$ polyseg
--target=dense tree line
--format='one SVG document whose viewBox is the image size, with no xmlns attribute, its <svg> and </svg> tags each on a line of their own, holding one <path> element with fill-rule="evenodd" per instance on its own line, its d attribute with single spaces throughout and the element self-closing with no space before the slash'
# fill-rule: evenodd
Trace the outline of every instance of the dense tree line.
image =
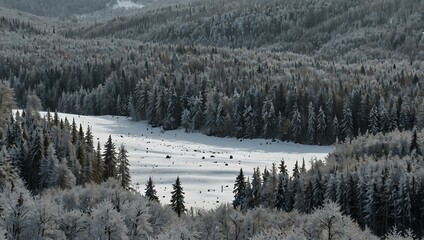
<svg viewBox="0 0 424 240">
<path fill-rule="evenodd" d="M 37 15 L 41 16 L 60 17 L 64 19 L 71 16 L 75 14 L 81 14 L 90 13 L 95 11 L 104 9 L 110 4 L 116 3 L 116 0 L 90 0 L 92 1 L 77 0 L 73 1 L 59 0 L 0 0 L 0 6 L 27 12 Z"/>
<path fill-rule="evenodd" d="M 424 214 L 423 209 L 424 179 L 422 178 L 423 164 L 421 141 L 422 133 L 408 131 L 403 133 L 395 132 L 390 134 L 374 136 L 361 136 L 349 143 L 342 143 L 336 146 L 335 152 L 330 155 L 325 164 L 321 161 L 312 161 L 311 169 L 306 171 L 304 161 L 301 167 L 297 162 L 290 176 L 283 160 L 278 166 L 274 164 L 270 170 L 264 168 L 262 175 L 259 169 L 255 169 L 250 181 L 244 176 L 241 169 L 234 186 L 235 197 L 233 203 L 234 207 L 243 210 L 252 209 L 260 207 L 275 209 L 286 212 L 297 211 L 303 213 L 310 213 L 329 201 L 337 203 L 340 207 L 342 213 L 351 216 L 359 225 L 363 229 L 369 228 L 376 235 L 383 236 L 394 227 L 403 232 L 410 230 L 419 238 L 424 235 Z"/>
<path fill-rule="evenodd" d="M 38 112 L 41 107 L 41 103 L 37 96 L 33 95 L 27 96 L 27 108 L 12 115 L 12 108 L 15 106 L 13 92 L 8 83 L 1 82 L 0 87 L 0 108 L 2 115 L 0 122 L 3 130 L 0 131 L 2 138 L 0 142 L 2 154 L 10 159 L 11 163 L 30 191 L 36 194 L 47 188 L 58 187 L 62 189 L 71 188 L 75 185 L 84 185 L 91 182 L 100 183 L 110 178 L 118 178 L 123 188 L 129 188 L 130 184 L 129 165 L 127 153 L 124 145 L 120 146 L 118 154 L 116 153 L 114 144 L 110 136 L 101 153 L 100 142 L 95 150 L 93 136 L 89 126 L 85 132 L 81 126 L 76 126 L 74 119 L 71 124 L 67 119 L 59 119 L 57 113 L 51 114 L 49 111 L 45 117 L 41 117 Z"/>
<path fill-rule="evenodd" d="M 156 9 L 133 16 L 115 18 L 106 22 L 70 31 L 66 34 L 92 38 L 97 37 L 114 37 L 177 44 L 197 44 L 209 46 L 287 51 L 294 52 L 331 60 L 339 60 L 360 61 L 368 59 L 423 59 L 422 16 L 424 6 L 421 1 L 409 0 L 400 2 L 395 0 L 383 1 L 360 0 L 356 1 L 324 0 L 320 1 L 296 0 L 272 0 L 228 1 L 220 0 L 218 1 L 201 1 Z"/>
<path fill-rule="evenodd" d="M 361 231 L 360 227 L 349 216 L 343 215 L 338 205 L 333 203 L 327 203 L 308 214 L 295 211 L 291 212 L 273 211 L 269 209 L 260 207 L 242 212 L 229 205 L 224 205 L 212 210 L 190 211 L 180 217 L 168 206 L 163 206 L 154 201 L 150 201 L 139 194 L 122 188 L 118 180 L 111 178 L 99 185 L 90 183 L 83 186 L 76 186 L 71 189 L 44 191 L 42 195 L 32 196 L 18 176 L 11 164 L 9 158 L 0 152 L 0 237 L 7 239 L 44 239 L 48 238 L 57 239 L 191 239 L 256 239 L 315 239 L 344 239 L 348 238 L 373 240 L 378 238 L 367 231 Z M 387 234 L 385 239 L 411 239 L 414 235 L 410 233 L 403 233 L 395 228 Z"/>
<path fill-rule="evenodd" d="M 0 59 L 0 76 L 8 80 L 16 92 L 19 107 L 25 106 L 27 93 L 35 92 L 42 101 L 45 109 L 55 109 L 65 112 L 83 114 L 106 114 L 131 116 L 135 120 L 148 120 L 152 125 L 161 127 L 166 130 L 182 127 L 189 131 L 200 131 L 211 135 L 244 138 L 273 138 L 311 144 L 329 144 L 367 132 L 373 133 L 412 129 L 416 122 L 422 97 L 421 90 L 423 75 L 419 62 L 393 62 L 389 60 L 381 62 L 369 61 L 358 64 L 350 64 L 322 61 L 294 54 L 198 47 L 194 46 L 144 44 L 118 40 L 79 40 L 67 39 L 51 32 L 46 36 L 32 33 L 24 29 L 19 33 L 5 29 L 5 44 L 0 50 L 4 53 Z M 88 58 L 80 58 L 79 49 L 86 51 Z M 35 36 L 31 39 L 21 38 L 21 34 Z M 52 48 L 45 46 L 45 41 L 54 43 Z M 40 48 L 28 48 L 34 44 Z M 12 54 L 10 48 L 16 49 Z"/>
</svg>

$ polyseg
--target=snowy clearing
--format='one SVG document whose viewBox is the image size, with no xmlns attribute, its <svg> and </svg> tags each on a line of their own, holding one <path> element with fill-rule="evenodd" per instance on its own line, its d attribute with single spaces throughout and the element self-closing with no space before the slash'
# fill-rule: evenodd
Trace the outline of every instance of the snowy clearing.
<svg viewBox="0 0 424 240">
<path fill-rule="evenodd" d="M 310 146 L 278 141 L 274 142 L 265 139 L 243 140 L 238 140 L 234 138 L 224 138 L 212 137 L 198 133 L 187 133 L 182 130 L 176 130 L 163 132 L 160 128 L 153 128 L 146 122 L 133 122 L 124 117 L 110 116 L 85 116 L 59 113 L 60 118 L 67 118 L 71 124 L 73 117 L 78 125 L 82 124 L 85 132 L 88 124 L 92 129 L 94 139 L 100 141 L 102 149 L 110 134 L 118 150 L 119 144 L 124 143 L 129 153 L 131 176 L 133 186 L 143 194 L 148 177 L 152 175 L 161 204 L 169 204 L 173 184 L 179 175 L 185 192 L 186 207 L 201 208 L 209 209 L 233 200 L 233 188 L 235 179 L 241 167 L 246 177 L 252 177 L 253 169 L 259 166 L 262 172 L 265 166 L 270 168 L 273 162 L 278 164 L 283 157 L 288 168 L 292 170 L 296 161 L 301 164 L 304 157 L 307 166 L 312 158 L 323 159 L 333 150 L 334 146 Z"/>
<path fill-rule="evenodd" d="M 145 5 L 135 3 L 129 0 L 118 0 L 116 4 L 114 6 L 113 4 L 113 9 L 122 8 L 128 9 L 135 8 L 143 8 L 144 6 Z"/>
</svg>

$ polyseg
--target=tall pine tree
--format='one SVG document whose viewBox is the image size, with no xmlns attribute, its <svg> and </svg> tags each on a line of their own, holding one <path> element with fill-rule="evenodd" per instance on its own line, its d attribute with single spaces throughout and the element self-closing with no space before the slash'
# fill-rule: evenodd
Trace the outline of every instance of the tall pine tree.
<svg viewBox="0 0 424 240">
<path fill-rule="evenodd" d="M 180 179 L 178 176 L 174 185 L 173 183 L 173 191 L 170 193 L 172 194 L 171 199 L 171 207 L 178 215 L 178 217 L 181 217 L 182 214 L 188 210 L 185 207 L 184 194 L 183 189 L 181 185 Z"/>
<path fill-rule="evenodd" d="M 104 181 L 105 180 L 111 177 L 116 177 L 117 175 L 117 162 L 115 149 L 115 145 L 112 141 L 112 139 L 110 135 L 104 147 L 104 151 L 102 155 L 104 162 L 105 168 L 103 176 Z"/>
</svg>

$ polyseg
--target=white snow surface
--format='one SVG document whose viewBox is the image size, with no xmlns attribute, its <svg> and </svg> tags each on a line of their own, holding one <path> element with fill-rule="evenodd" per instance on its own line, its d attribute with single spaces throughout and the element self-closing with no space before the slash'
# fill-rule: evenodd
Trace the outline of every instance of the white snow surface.
<svg viewBox="0 0 424 240">
<path fill-rule="evenodd" d="M 135 3 L 131 1 L 127 0 L 118 0 L 116 4 L 114 6 L 113 4 L 113 9 L 122 8 L 128 9 L 135 8 L 143 8 L 144 6 L 145 5 Z"/>
<path fill-rule="evenodd" d="M 100 142 L 102 149 L 110 134 L 115 143 L 117 152 L 120 144 L 124 144 L 129 153 L 131 180 L 134 187 L 144 195 L 145 185 L 150 175 L 153 177 L 159 199 L 162 204 L 169 204 L 173 184 L 179 175 L 185 194 L 186 207 L 210 209 L 217 207 L 222 203 L 233 201 L 233 189 L 235 180 L 241 167 L 246 177 L 252 177 L 254 167 L 260 167 L 261 173 L 266 166 L 269 170 L 273 163 L 279 164 L 283 158 L 290 172 L 294 167 L 296 161 L 301 165 L 304 158 L 307 167 L 311 166 L 309 161 L 316 158 L 324 160 L 327 155 L 334 150 L 334 146 L 312 146 L 278 141 L 274 142 L 264 139 L 243 139 L 211 137 L 200 133 L 187 133 L 183 130 L 163 131 L 159 128 L 152 128 L 146 121 L 134 122 L 127 118 L 116 116 L 86 116 L 58 113 L 60 118 L 67 118 L 71 124 L 73 118 L 77 124 L 82 124 L 85 132 L 88 124 L 92 129 L 96 147 L 97 145 L 96 138 Z"/>
</svg>

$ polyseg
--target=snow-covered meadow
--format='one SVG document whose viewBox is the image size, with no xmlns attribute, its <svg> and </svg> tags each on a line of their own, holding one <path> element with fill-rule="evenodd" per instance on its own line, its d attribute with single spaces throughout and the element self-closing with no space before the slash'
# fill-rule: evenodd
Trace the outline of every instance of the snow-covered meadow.
<svg viewBox="0 0 424 240">
<path fill-rule="evenodd" d="M 143 8 L 144 6 L 144 5 L 132 2 L 133 1 L 127 0 L 118 0 L 116 4 L 112 6 L 114 8 L 112 9 L 123 8 L 127 9 L 136 8 Z"/>
<path fill-rule="evenodd" d="M 112 116 L 84 116 L 58 113 L 60 118 L 67 118 L 70 123 L 73 119 L 86 130 L 88 125 L 92 128 L 94 139 L 100 141 L 102 148 L 110 134 L 118 149 L 120 144 L 125 144 L 129 154 L 132 183 L 135 188 L 143 193 L 149 176 L 153 177 L 161 203 L 168 204 L 171 196 L 172 186 L 177 176 L 180 177 L 185 193 L 186 207 L 203 208 L 210 209 L 224 202 L 230 202 L 233 198 L 233 189 L 235 178 L 242 167 L 246 177 L 251 177 L 254 168 L 259 166 L 262 172 L 265 167 L 271 168 L 272 163 L 279 163 L 281 159 L 284 159 L 289 170 L 293 169 L 295 162 L 305 160 L 307 168 L 310 160 L 314 158 L 323 159 L 335 148 L 331 146 L 310 146 L 278 141 L 274 142 L 265 139 L 243 140 L 238 140 L 234 138 L 224 138 L 212 137 L 197 133 L 187 133 L 183 130 L 176 130 L 163 132 L 160 128 L 153 128 L 145 122 L 134 122 L 124 117 Z"/>
</svg>

